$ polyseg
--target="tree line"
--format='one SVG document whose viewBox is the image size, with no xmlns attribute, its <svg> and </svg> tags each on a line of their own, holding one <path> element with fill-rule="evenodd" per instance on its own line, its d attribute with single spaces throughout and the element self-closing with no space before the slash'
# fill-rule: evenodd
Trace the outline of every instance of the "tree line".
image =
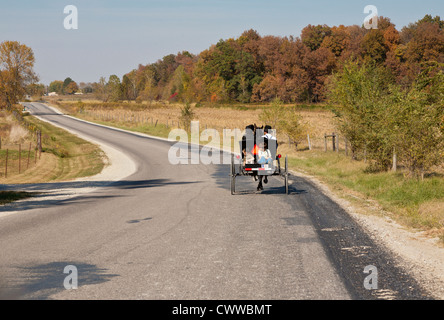
<svg viewBox="0 0 444 320">
<path fill-rule="evenodd" d="M 367 30 L 362 26 L 346 26 L 308 25 L 302 31 L 300 37 L 261 36 L 254 30 L 247 30 L 237 38 L 221 40 L 216 44 L 196 55 L 184 51 L 177 54 L 170 54 L 153 63 L 142 65 L 124 75 L 121 79 L 114 75 L 107 81 L 104 77 L 98 82 L 87 86 L 91 91 L 99 93 L 104 100 L 173 100 L 183 102 L 238 102 L 242 103 L 257 102 L 269 102 L 277 98 L 286 103 L 309 102 L 328 102 L 328 81 L 334 73 L 340 71 L 344 63 L 352 61 L 361 64 L 372 62 L 385 69 L 391 76 L 391 81 L 405 88 L 413 84 L 418 74 L 427 68 L 427 62 L 434 61 L 440 63 L 444 63 L 444 21 L 437 17 L 427 16 L 398 30 L 389 18 L 378 17 L 378 29 Z"/>
</svg>

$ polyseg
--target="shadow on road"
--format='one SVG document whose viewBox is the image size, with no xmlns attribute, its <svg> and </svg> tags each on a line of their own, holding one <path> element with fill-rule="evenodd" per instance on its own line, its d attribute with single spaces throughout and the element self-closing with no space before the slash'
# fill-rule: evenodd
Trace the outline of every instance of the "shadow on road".
<svg viewBox="0 0 444 320">
<path fill-rule="evenodd" d="M 283 178 L 279 176 L 273 176 L 269 177 L 269 184 L 263 184 L 264 190 L 260 191 L 257 191 L 258 182 L 253 180 L 252 176 L 236 176 L 236 189 L 235 196 L 260 194 L 265 195 L 274 195 L 285 194 L 285 187 Z M 230 191 L 231 187 L 230 185 L 231 181 L 230 172 L 230 165 L 216 165 L 212 176 L 216 183 L 219 187 Z M 297 195 L 307 193 L 307 190 L 300 190 L 296 188 L 296 184 L 289 184 L 289 195 Z"/>
<path fill-rule="evenodd" d="M 0 206 L 0 212 L 20 211 L 48 207 L 54 205 L 65 205 L 73 203 L 82 203 L 124 196 L 121 192 L 113 192 L 113 190 L 131 190 L 145 188 L 160 187 L 172 185 L 178 185 L 198 183 L 200 181 L 193 181 L 177 182 L 166 179 L 152 179 L 150 180 L 139 180 L 107 181 L 83 181 L 63 182 L 28 184 L 16 184 L 0 185 L 0 190 L 7 190 L 24 191 L 34 193 L 33 197 L 27 199 L 6 204 Z M 89 192 L 83 192 L 79 189 L 91 189 L 98 191 L 102 188 L 109 188 L 107 195 L 101 194 L 92 194 Z"/>
<path fill-rule="evenodd" d="M 26 267 L 20 267 L 16 268 L 17 277 L 13 278 L 3 279 L 4 283 L 0 283 L 0 299 L 5 300 L 11 299 L 16 300 L 22 299 L 29 300 L 39 300 L 48 299 L 52 295 L 65 290 L 64 282 L 66 277 L 71 277 L 75 274 L 70 272 L 64 273 L 65 266 L 73 266 L 77 267 L 78 285 L 79 290 L 82 286 L 98 284 L 109 281 L 114 277 L 119 275 L 108 273 L 107 269 L 99 268 L 95 265 L 85 263 L 68 261 L 61 261 Z M 70 280 L 69 284 L 73 284 Z"/>
<path fill-rule="evenodd" d="M 196 182 L 174 182 L 167 179 L 152 179 L 150 180 L 133 180 L 111 181 L 81 181 L 59 182 L 47 183 L 25 184 L 6 184 L 0 185 L 0 191 L 5 190 L 21 190 L 31 192 L 42 192 L 54 190 L 87 188 L 110 187 L 124 189 L 133 189 L 153 187 L 157 187 L 174 184 L 181 184 L 198 183 Z"/>
</svg>

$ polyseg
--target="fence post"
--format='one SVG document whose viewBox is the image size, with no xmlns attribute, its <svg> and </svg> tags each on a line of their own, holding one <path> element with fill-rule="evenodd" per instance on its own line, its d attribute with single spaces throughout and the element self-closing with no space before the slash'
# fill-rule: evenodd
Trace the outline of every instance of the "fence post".
<svg viewBox="0 0 444 320">
<path fill-rule="evenodd" d="M 324 134 L 324 151 L 327 152 L 327 134 Z"/>
<path fill-rule="evenodd" d="M 41 132 L 39 129 L 37 132 L 37 145 L 39 153 L 41 153 L 42 149 L 41 136 Z"/>
<path fill-rule="evenodd" d="M 19 144 L 19 175 L 21 172 L 21 144 Z"/>
<path fill-rule="evenodd" d="M 334 131 L 332 134 L 332 145 L 333 151 L 336 151 L 335 138 L 336 137 Z"/>
<path fill-rule="evenodd" d="M 336 151 L 338 152 L 336 153 L 339 153 L 340 145 L 340 141 L 339 136 L 340 135 L 336 134 L 337 147 Z"/>
<path fill-rule="evenodd" d="M 312 150 L 312 148 L 309 134 L 307 132 L 307 137 L 309 150 Z"/>
<path fill-rule="evenodd" d="M 5 170 L 5 178 L 7 178 L 8 164 L 8 157 L 9 149 L 6 150 L 6 155 Z"/>
<path fill-rule="evenodd" d="M 27 166 L 27 170 L 29 167 L 30 157 L 31 143 L 30 141 L 29 146 L 28 153 Z"/>
</svg>

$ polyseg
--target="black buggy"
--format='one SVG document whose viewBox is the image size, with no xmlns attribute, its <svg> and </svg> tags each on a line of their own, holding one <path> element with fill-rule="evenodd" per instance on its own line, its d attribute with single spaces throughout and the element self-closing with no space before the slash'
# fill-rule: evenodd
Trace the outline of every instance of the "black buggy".
<svg viewBox="0 0 444 320">
<path fill-rule="evenodd" d="M 231 162 L 230 172 L 231 180 L 231 194 L 235 195 L 235 187 L 236 177 L 241 176 L 248 176 L 252 177 L 256 180 L 259 180 L 258 191 L 263 190 L 262 182 L 265 178 L 265 184 L 269 176 L 281 176 L 284 178 L 285 188 L 285 194 L 288 194 L 288 156 L 285 157 L 285 163 L 283 168 L 281 168 L 281 155 L 277 153 L 277 141 L 265 138 L 264 137 L 262 128 L 258 128 L 254 127 L 253 136 L 244 135 L 241 141 L 239 141 L 241 153 L 240 155 L 231 155 Z M 264 142 L 266 148 L 271 152 L 272 164 L 258 164 L 257 153 L 258 144 Z M 252 154 L 253 158 L 246 162 L 246 155 L 249 151 Z"/>
</svg>

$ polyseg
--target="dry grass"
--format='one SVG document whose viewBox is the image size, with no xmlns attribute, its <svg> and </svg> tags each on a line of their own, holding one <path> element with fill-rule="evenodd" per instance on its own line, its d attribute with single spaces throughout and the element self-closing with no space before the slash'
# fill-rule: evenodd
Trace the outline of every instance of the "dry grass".
<svg viewBox="0 0 444 320">
<path fill-rule="evenodd" d="M 40 154 L 36 149 L 36 134 L 27 130 L 20 125 L 6 112 L 0 112 L 0 135 L 2 143 L 0 153 L 0 184 L 39 183 L 53 181 L 64 181 L 93 175 L 99 173 L 104 167 L 104 155 L 99 147 L 83 140 L 63 130 L 30 116 L 24 116 L 26 123 L 38 127 L 42 132 L 42 146 L 44 151 Z M 6 171 L 6 153 L 8 153 L 8 162 Z"/>
<path fill-rule="evenodd" d="M 56 105 L 65 112 L 84 119 L 94 121 L 101 121 L 130 126 L 140 124 L 154 125 L 156 123 L 175 128 L 179 127 L 179 121 L 182 104 L 168 104 L 162 103 L 144 104 L 137 110 L 131 108 L 135 104 L 127 103 L 120 103 L 119 107 L 110 107 L 109 104 L 100 103 L 94 100 L 81 101 L 84 112 L 80 112 L 79 101 L 62 101 L 52 100 L 51 103 Z M 259 120 L 259 116 L 262 111 L 263 106 L 251 105 L 246 106 L 228 105 L 229 106 L 203 107 L 194 107 L 195 120 L 199 122 L 201 131 L 207 128 L 217 129 L 221 135 L 224 128 L 231 129 L 238 129 L 243 130 L 247 125 L 255 123 L 260 126 L 264 124 Z M 334 115 L 330 110 L 318 108 L 320 109 L 306 110 L 302 109 L 298 110 L 303 122 L 308 124 L 308 132 L 312 148 L 317 149 L 324 149 L 324 133 L 329 134 L 338 130 L 335 127 Z M 278 139 L 284 144 L 288 142 L 287 137 L 277 132 Z M 298 148 L 303 149 L 308 148 L 308 140 L 303 140 Z M 340 140 L 340 147 L 344 148 L 343 140 Z M 287 105 L 288 109 L 295 105 Z"/>
</svg>

